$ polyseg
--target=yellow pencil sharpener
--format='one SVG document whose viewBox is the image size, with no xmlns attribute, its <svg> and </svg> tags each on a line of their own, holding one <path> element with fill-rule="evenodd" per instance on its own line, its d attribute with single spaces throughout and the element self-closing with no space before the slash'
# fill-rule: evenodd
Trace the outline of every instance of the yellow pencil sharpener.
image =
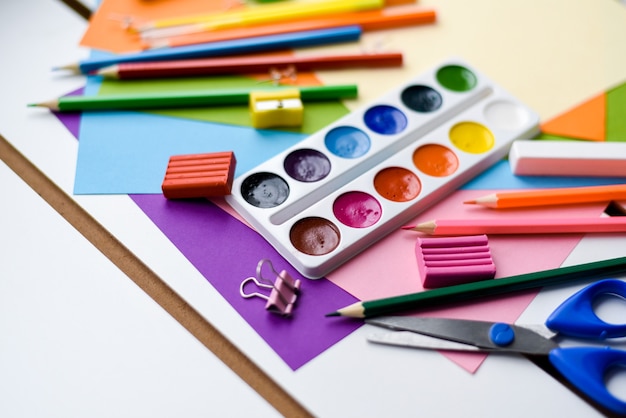
<svg viewBox="0 0 626 418">
<path fill-rule="evenodd" d="M 254 91 L 250 92 L 249 99 L 250 111 L 252 119 L 252 125 L 256 128 L 281 127 L 290 127 L 302 125 L 303 117 L 303 106 L 298 89 L 283 89 L 274 91 Z"/>
</svg>

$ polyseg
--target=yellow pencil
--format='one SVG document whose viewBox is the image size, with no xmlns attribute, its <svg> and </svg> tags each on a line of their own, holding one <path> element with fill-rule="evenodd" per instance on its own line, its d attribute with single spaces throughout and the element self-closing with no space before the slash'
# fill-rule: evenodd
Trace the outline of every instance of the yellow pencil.
<svg viewBox="0 0 626 418">
<path fill-rule="evenodd" d="M 220 29 L 269 23 L 307 17 L 316 17 L 340 13 L 384 8 L 385 0 L 345 0 L 341 1 L 327 0 L 316 0 L 303 2 L 270 4 L 253 7 L 242 10 L 235 10 L 219 13 L 191 15 L 153 21 L 133 28 L 138 32 L 143 32 L 186 25 L 202 25 L 206 29 Z"/>
</svg>

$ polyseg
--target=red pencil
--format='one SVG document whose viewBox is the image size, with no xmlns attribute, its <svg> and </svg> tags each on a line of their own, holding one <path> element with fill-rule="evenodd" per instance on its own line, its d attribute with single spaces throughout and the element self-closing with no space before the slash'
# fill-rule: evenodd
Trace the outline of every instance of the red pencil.
<svg viewBox="0 0 626 418">
<path fill-rule="evenodd" d="M 403 62 L 403 55 L 399 53 L 378 53 L 374 54 L 357 54 L 314 56 L 249 56 L 180 60 L 150 62 L 124 63 L 101 69 L 95 73 L 109 78 L 126 79 L 137 79 L 212 75 L 268 72 L 272 68 L 293 66 L 296 71 L 306 71 L 365 67 L 369 68 L 401 66 Z"/>
<path fill-rule="evenodd" d="M 489 234 L 548 234 L 626 232 L 626 217 L 599 217 L 595 218 L 570 218 L 536 219 L 457 219 L 436 220 L 425 222 L 412 226 L 406 226 L 401 229 L 420 232 L 431 235 L 466 235 Z"/>
</svg>

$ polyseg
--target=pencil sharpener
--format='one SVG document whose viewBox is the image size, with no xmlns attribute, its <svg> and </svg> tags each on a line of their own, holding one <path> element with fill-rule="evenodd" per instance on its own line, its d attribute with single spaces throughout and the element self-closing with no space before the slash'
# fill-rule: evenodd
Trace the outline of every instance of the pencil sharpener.
<svg viewBox="0 0 626 418">
<path fill-rule="evenodd" d="M 252 120 L 252 124 L 255 128 L 286 127 L 301 126 L 303 119 L 303 106 L 298 89 L 283 89 L 274 91 L 254 91 L 250 92 L 250 111 Z"/>
</svg>

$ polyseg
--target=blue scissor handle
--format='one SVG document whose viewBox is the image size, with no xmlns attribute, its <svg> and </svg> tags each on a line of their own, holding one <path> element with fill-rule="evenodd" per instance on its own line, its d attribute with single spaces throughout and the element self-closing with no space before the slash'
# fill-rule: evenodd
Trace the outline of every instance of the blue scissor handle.
<svg viewBox="0 0 626 418">
<path fill-rule="evenodd" d="M 589 285 L 566 300 L 552 313 L 546 322 L 546 326 L 553 331 L 572 337 L 594 339 L 618 338 L 626 336 L 626 324 L 610 324 L 600 319 L 595 313 L 593 307 L 593 301 L 598 295 L 614 294 L 626 298 L 626 282 L 614 279 L 605 279 Z"/>
<path fill-rule="evenodd" d="M 578 347 L 574 348 L 561 348 L 553 349 L 549 354 L 550 361 L 561 374 L 576 387 L 589 396 L 600 405 L 620 415 L 626 415 L 626 402 L 612 395 L 605 385 L 605 377 L 612 368 L 626 368 L 626 351 L 612 349 L 610 348 Z"/>
</svg>

